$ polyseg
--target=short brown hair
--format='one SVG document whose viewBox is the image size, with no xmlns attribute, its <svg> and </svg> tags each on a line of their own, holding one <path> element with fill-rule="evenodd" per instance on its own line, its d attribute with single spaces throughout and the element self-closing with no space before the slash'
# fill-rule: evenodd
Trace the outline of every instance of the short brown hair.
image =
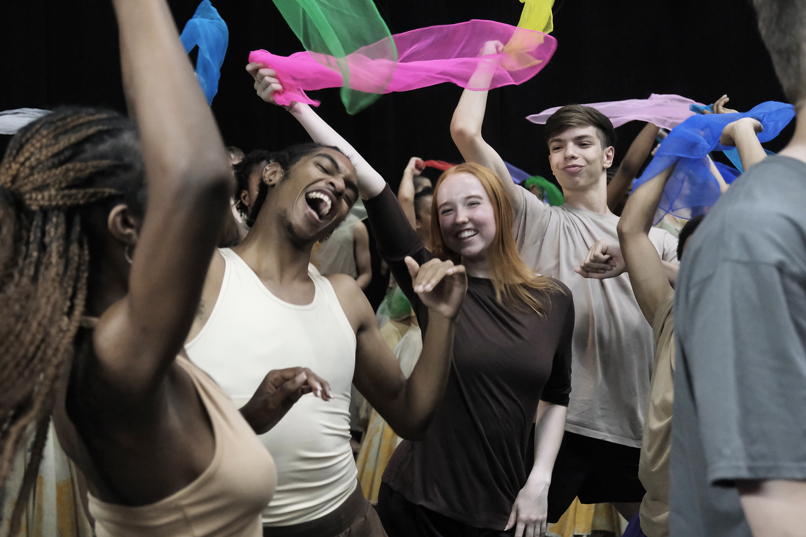
<svg viewBox="0 0 806 537">
<path fill-rule="evenodd" d="M 769 52 L 778 78 L 783 88 L 785 94 L 792 104 L 797 104 L 804 96 L 804 85 L 802 65 L 804 61 L 804 42 L 806 38 L 806 7 L 800 0 L 752 0 L 757 14 L 760 34 Z"/>
<path fill-rule="evenodd" d="M 616 142 L 616 134 L 612 123 L 609 118 L 594 108 L 581 105 L 567 105 L 558 110 L 548 118 L 545 128 L 545 139 L 547 143 L 554 137 L 571 128 L 576 128 L 592 126 L 596 128 L 603 148 L 614 146 Z"/>
</svg>

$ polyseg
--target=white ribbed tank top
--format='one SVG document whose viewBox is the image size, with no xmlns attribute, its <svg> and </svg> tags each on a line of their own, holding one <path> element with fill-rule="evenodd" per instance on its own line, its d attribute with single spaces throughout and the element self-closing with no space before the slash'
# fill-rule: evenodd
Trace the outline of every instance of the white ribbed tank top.
<svg viewBox="0 0 806 537">
<path fill-rule="evenodd" d="M 226 265 L 220 293 L 209 319 L 201 331 L 185 348 L 192 361 L 211 376 L 240 408 L 250 399 L 269 370 L 300 366 L 308 368 L 330 383 L 333 398 L 326 403 L 310 394 L 302 397 L 273 429 L 259 437 L 274 458 L 278 473 L 277 487 L 273 499 L 263 512 L 263 523 L 272 526 L 287 526 L 317 519 L 336 509 L 356 489 L 357 472 L 350 447 L 350 392 L 355 366 L 356 337 L 329 281 L 309 266 L 309 276 L 315 284 L 315 297 L 309 305 L 288 304 L 273 295 L 244 261 L 230 249 L 220 249 Z"/>
</svg>

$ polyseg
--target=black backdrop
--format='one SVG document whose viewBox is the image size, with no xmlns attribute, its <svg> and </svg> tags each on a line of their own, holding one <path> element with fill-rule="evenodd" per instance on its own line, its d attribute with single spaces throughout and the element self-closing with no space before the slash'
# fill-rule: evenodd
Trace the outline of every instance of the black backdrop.
<svg viewBox="0 0 806 537">
<path fill-rule="evenodd" d="M 541 128 L 526 121 L 524 116 L 557 105 L 647 97 L 652 93 L 676 93 L 708 104 L 727 92 L 733 106 L 743 111 L 764 100 L 784 100 L 767 54 L 759 38 L 749 0 L 556 0 L 555 32 L 559 48 L 548 66 L 528 83 L 491 91 L 484 134 L 505 160 L 529 172 L 551 177 Z M 1 0 L 0 5 L 0 110 L 22 107 L 50 108 L 62 104 L 102 105 L 124 111 L 114 16 L 109 0 Z M 284 110 L 268 105 L 255 96 L 250 77 L 244 70 L 249 50 L 263 48 L 279 54 L 290 54 L 302 48 L 270 0 L 213 0 L 231 33 L 218 92 L 212 106 L 226 143 L 249 151 L 256 148 L 275 149 L 306 140 L 306 134 Z M 345 136 L 395 187 L 410 156 L 452 161 L 461 159 L 449 138 L 449 121 L 462 89 L 446 84 L 417 91 L 386 95 L 359 115 L 349 116 L 340 102 L 337 89 L 314 92 L 312 96 L 323 101 L 319 113 Z M 452 23 L 477 18 L 517 24 L 522 4 L 516 0 L 375 0 L 393 34 L 429 25 Z M 171 0 L 171 8 L 180 30 L 195 10 L 199 0 Z M 617 163 L 642 125 L 633 123 L 620 128 L 616 156 Z M 768 147 L 777 150 L 791 137 L 792 126 Z"/>
</svg>

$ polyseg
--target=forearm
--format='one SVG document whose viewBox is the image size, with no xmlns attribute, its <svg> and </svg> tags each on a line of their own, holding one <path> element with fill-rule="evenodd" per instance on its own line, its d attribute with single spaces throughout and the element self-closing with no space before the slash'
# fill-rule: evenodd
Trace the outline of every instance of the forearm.
<svg viewBox="0 0 806 537">
<path fill-rule="evenodd" d="M 527 486 L 546 487 L 550 484 L 553 468 L 563 437 L 567 413 L 567 407 L 540 400 L 538 408 L 538 417 L 535 432 L 535 450 L 534 463 L 527 482 Z"/>
<path fill-rule="evenodd" d="M 744 128 L 737 128 L 734 136 L 735 146 L 739 153 L 743 168 L 745 171 L 755 164 L 766 158 L 767 155 L 762 146 L 755 131 L 752 127 L 746 127 Z"/>
<path fill-rule="evenodd" d="M 412 228 L 416 228 L 416 217 L 414 205 L 415 192 L 413 178 L 413 173 L 408 167 L 404 172 L 398 191 L 398 200 Z"/>
<path fill-rule="evenodd" d="M 340 135 L 323 120 L 306 104 L 294 103 L 288 110 L 295 117 L 315 142 L 325 145 L 336 146 L 350 159 L 356 170 L 360 195 L 364 199 L 370 199 L 378 195 L 386 185 L 385 181 L 353 147 Z"/>
<path fill-rule="evenodd" d="M 608 206 L 612 208 L 616 204 L 627 194 L 638 171 L 644 161 L 650 153 L 656 137 L 660 128 L 648 122 L 631 145 L 620 165 L 616 175 L 607 187 L 607 200 Z"/>
<path fill-rule="evenodd" d="M 429 323 L 420 358 L 406 384 L 401 403 L 395 406 L 397 411 L 394 420 L 387 420 L 394 430 L 403 438 L 414 440 L 422 438 L 442 398 L 449 376 L 452 356 L 455 322 L 429 310 Z"/>
<path fill-rule="evenodd" d="M 360 273 L 356 278 L 356 283 L 362 291 L 366 289 L 371 281 L 372 276 L 371 271 L 369 272 Z"/>
<path fill-rule="evenodd" d="M 638 235 L 646 235 L 653 224 L 654 216 L 667 183 L 676 166 L 671 166 L 636 190 L 631 196 L 621 216 L 617 227 L 620 239 Z M 624 244 L 621 249 L 624 250 Z"/>
</svg>

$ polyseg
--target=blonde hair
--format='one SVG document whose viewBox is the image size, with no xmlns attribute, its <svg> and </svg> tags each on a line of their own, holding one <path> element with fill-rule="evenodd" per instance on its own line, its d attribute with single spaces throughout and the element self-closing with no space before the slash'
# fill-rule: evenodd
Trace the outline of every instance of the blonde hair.
<svg viewBox="0 0 806 537">
<path fill-rule="evenodd" d="M 443 260 L 450 259 L 456 263 L 460 262 L 460 255 L 447 249 L 443 240 L 438 213 L 438 193 L 441 186 L 448 177 L 461 173 L 469 173 L 479 180 L 486 192 L 492 205 L 496 228 L 494 238 L 487 251 L 490 270 L 490 277 L 498 301 L 517 308 L 528 308 L 543 316 L 548 312 L 546 306 L 529 291 L 536 290 L 547 298 L 546 302 L 550 307 L 550 293 L 563 292 L 561 288 L 548 277 L 536 275 L 520 258 L 513 235 L 514 219 L 513 209 L 503 185 L 497 175 L 489 169 L 474 163 L 465 163 L 453 167 L 443 173 L 438 180 L 434 189 L 434 200 L 431 213 L 432 221 L 430 238 L 431 250 L 434 255 Z"/>
</svg>

